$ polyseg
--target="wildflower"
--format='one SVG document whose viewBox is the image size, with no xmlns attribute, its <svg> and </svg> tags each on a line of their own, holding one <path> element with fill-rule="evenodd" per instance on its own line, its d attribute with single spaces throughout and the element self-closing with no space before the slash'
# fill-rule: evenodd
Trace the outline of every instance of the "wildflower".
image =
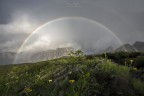
<svg viewBox="0 0 144 96">
<path fill-rule="evenodd" d="M 36 75 L 37 78 L 40 78 L 40 75 Z"/>
<path fill-rule="evenodd" d="M 90 73 L 88 73 L 87 72 L 86 77 L 90 77 Z"/>
<path fill-rule="evenodd" d="M 134 71 L 137 71 L 137 68 L 133 68 Z"/>
<path fill-rule="evenodd" d="M 126 60 L 125 62 L 124 62 L 126 66 L 127 64 Z"/>
<path fill-rule="evenodd" d="M 27 87 L 23 90 L 28 93 L 32 91 L 33 90 L 29 87 Z"/>
<path fill-rule="evenodd" d="M 52 82 L 52 80 L 49 80 L 49 82 Z"/>
<path fill-rule="evenodd" d="M 69 83 L 74 83 L 76 81 L 74 80 L 69 80 Z"/>
<path fill-rule="evenodd" d="M 18 80 L 15 80 L 15 82 L 18 82 Z"/>
<path fill-rule="evenodd" d="M 133 60 L 130 60 L 130 65 L 131 63 L 130 67 L 133 63 Z"/>
<path fill-rule="evenodd" d="M 17 76 L 14 78 L 18 80 L 20 78 Z"/>
<path fill-rule="evenodd" d="M 111 62 L 111 60 L 108 61 Z"/>
<path fill-rule="evenodd" d="M 131 64 L 133 63 L 133 60 L 130 60 Z"/>
<path fill-rule="evenodd" d="M 6 85 L 9 85 L 9 83 L 6 83 Z"/>
<path fill-rule="evenodd" d="M 71 70 L 69 73 L 70 74 L 72 74 Z"/>
<path fill-rule="evenodd" d="M 105 60 L 107 58 L 107 54 L 105 53 L 104 52 Z"/>
</svg>

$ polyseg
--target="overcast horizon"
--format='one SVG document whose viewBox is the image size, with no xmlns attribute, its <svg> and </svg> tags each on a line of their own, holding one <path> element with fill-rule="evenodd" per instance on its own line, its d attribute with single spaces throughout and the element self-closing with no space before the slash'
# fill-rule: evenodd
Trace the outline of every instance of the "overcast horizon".
<svg viewBox="0 0 144 96">
<path fill-rule="evenodd" d="M 47 22 L 57 19 L 67 17 L 76 17 L 85 18 L 99 23 L 104 26 L 108 29 L 112 31 L 120 40 L 123 43 L 128 43 L 132 44 L 136 41 L 144 41 L 144 0 L 8 0 L 1 0 L 0 3 L 0 51 L 5 52 L 17 52 L 19 48 L 30 34 L 37 28 Z M 71 29 L 77 27 L 73 27 L 73 20 L 69 20 L 67 21 L 63 21 L 65 25 L 69 27 L 69 29 L 76 30 L 85 31 L 84 26 L 85 26 L 90 23 L 86 23 L 83 25 L 84 23 L 80 23 L 79 28 L 75 29 Z M 77 38 L 82 37 L 80 36 L 84 33 L 79 33 L 81 35 L 76 35 L 78 34 L 70 32 L 75 35 L 70 35 L 73 36 L 78 36 Z M 80 41 L 80 39 L 77 39 L 76 43 L 78 42 L 82 45 L 84 41 Z M 86 28 L 93 28 L 92 31 L 97 30 L 97 29 L 94 28 L 90 26 Z M 90 39 L 93 35 L 93 33 L 88 35 Z M 56 36 L 57 34 L 53 35 L 51 36 Z M 95 28 L 100 28 L 99 26 Z M 99 29 L 99 30 L 103 30 L 104 29 Z M 104 39 L 107 40 L 111 40 L 109 39 Z M 80 21 L 78 22 L 82 22 L 84 21 Z M 83 30 L 79 30 L 82 29 L 83 27 Z M 111 36 L 108 37 L 111 38 Z"/>
</svg>

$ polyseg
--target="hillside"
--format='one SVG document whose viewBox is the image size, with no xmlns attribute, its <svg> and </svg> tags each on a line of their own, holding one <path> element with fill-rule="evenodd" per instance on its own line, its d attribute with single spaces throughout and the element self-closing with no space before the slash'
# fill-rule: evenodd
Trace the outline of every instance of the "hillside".
<svg viewBox="0 0 144 96">
<path fill-rule="evenodd" d="M 77 51 L 73 53 L 68 57 L 64 57 L 47 61 L 40 62 L 28 64 L 12 65 L 0 66 L 0 92 L 1 96 L 144 96 L 144 66 L 138 67 L 136 66 L 138 61 L 143 63 L 144 61 L 143 53 L 115 53 L 98 55 L 94 55 L 84 56 L 81 51 Z M 129 62 L 125 62 L 124 64 L 120 62 L 116 63 L 116 60 L 118 57 Z M 139 58 L 143 58 L 140 61 Z"/>
</svg>

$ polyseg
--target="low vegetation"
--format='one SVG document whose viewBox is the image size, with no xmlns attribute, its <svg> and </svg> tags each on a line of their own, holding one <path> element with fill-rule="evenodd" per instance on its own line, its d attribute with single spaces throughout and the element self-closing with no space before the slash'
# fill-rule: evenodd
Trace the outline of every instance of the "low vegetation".
<svg viewBox="0 0 144 96">
<path fill-rule="evenodd" d="M 1 96 L 144 96 L 144 62 L 143 64 L 144 58 L 142 54 L 143 53 L 126 53 L 122 52 L 118 53 L 109 53 L 101 55 L 96 55 L 84 56 L 82 52 L 81 51 L 71 52 L 70 56 L 57 59 L 30 64 L 13 65 L 3 66 L 0 67 L 0 92 Z"/>
</svg>

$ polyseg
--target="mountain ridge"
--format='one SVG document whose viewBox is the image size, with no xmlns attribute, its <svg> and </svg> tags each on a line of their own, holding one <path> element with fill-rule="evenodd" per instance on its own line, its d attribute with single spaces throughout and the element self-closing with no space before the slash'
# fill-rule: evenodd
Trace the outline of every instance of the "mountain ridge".
<svg viewBox="0 0 144 96">
<path fill-rule="evenodd" d="M 35 62 L 36 62 L 52 59 L 59 58 L 59 57 L 67 55 L 69 52 L 74 51 L 74 48 L 70 47 L 65 47 L 63 48 L 58 48 L 54 50 L 51 50 L 41 51 L 34 54 L 31 55 L 33 56 L 29 56 L 28 59 L 24 60 L 22 60 L 22 63 Z M 127 43 L 123 45 L 116 49 L 113 49 L 111 46 L 106 48 L 107 49 L 103 50 L 100 52 L 98 53 L 106 53 L 121 52 L 121 51 L 128 52 L 133 52 L 144 51 L 144 42 L 140 41 L 136 41 L 136 42 L 131 45 L 132 44 Z M 17 54 L 13 52 L 0 52 L 0 64 L 3 65 L 8 64 L 12 64 L 15 58 L 15 57 Z M 22 52 L 21 54 L 23 54 Z M 93 54 L 95 54 L 94 52 Z"/>
</svg>

